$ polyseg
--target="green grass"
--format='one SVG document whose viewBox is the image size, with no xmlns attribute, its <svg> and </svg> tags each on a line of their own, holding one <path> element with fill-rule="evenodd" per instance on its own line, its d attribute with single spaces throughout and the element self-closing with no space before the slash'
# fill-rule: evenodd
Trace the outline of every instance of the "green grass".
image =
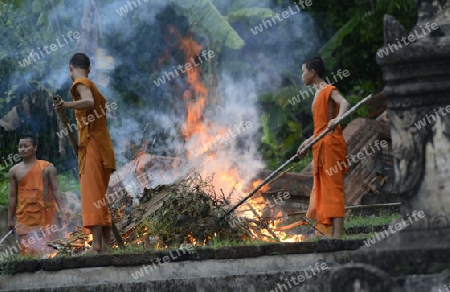
<svg viewBox="0 0 450 292">
<path fill-rule="evenodd" d="M 389 224 L 395 219 L 401 218 L 401 215 L 399 213 L 395 213 L 391 214 L 385 213 L 386 214 L 381 213 L 378 217 L 373 215 L 369 216 L 359 216 L 361 215 L 353 216 L 349 216 L 345 218 L 344 224 L 345 228 L 348 228 L 360 226 L 370 226 L 387 225 Z"/>
<path fill-rule="evenodd" d="M 0 261 L 0 275 L 10 275 L 14 273 L 15 271 L 15 263 L 18 262 L 26 260 L 34 260 L 32 259 L 38 260 L 41 258 L 37 256 L 25 255 L 17 254 L 13 254 L 8 257 L 2 261 Z"/>
<path fill-rule="evenodd" d="M 231 239 L 224 238 L 220 239 L 216 238 L 212 238 L 211 240 L 206 247 L 210 247 L 214 249 L 215 249 L 226 246 L 250 246 L 268 244 L 268 242 L 256 239 L 250 239 L 243 241 L 239 241 Z M 274 238 L 274 242 L 276 242 L 275 240 Z"/>
<path fill-rule="evenodd" d="M 376 235 L 375 234 L 373 231 L 372 233 L 366 234 L 346 234 L 341 238 L 344 240 L 361 239 L 365 239 L 370 238 Z"/>
<path fill-rule="evenodd" d="M 146 251 L 150 251 L 150 249 L 145 249 L 143 245 L 144 244 L 139 245 L 135 245 L 130 244 L 126 245 L 125 245 L 123 249 L 118 248 L 116 249 L 112 249 L 111 252 L 113 254 L 127 254 L 142 253 Z"/>
</svg>

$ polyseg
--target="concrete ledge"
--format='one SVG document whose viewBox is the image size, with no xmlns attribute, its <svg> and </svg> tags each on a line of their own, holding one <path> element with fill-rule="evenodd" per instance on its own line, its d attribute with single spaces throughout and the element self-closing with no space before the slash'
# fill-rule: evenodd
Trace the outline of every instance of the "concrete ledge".
<svg viewBox="0 0 450 292">
<path fill-rule="evenodd" d="M 265 246 L 265 251 L 266 255 L 287 254 L 298 254 L 313 253 L 315 250 L 316 246 L 316 242 L 306 242 L 301 244 L 291 243 L 284 243 L 268 245 Z"/>
<path fill-rule="evenodd" d="M 14 275 L 0 276 L 0 290 L 5 291 L 50 291 L 144 291 L 267 291 L 275 288 L 277 284 L 290 276 L 298 277 L 299 271 L 311 269 L 318 262 L 332 263 L 327 266 L 332 266 L 335 261 L 332 253 L 324 254 L 295 254 L 237 259 L 214 259 L 199 261 L 170 262 L 160 266 L 155 269 L 147 265 L 147 273 L 142 266 L 114 267 L 103 267 L 72 269 L 57 271 L 39 271 L 31 273 L 25 273 Z M 303 291 L 301 284 L 294 291 Z M 135 278 L 137 270 L 141 272 L 140 277 Z M 326 275 L 325 271 L 320 273 L 321 278 Z M 309 285 L 313 282 L 308 280 L 304 283 Z"/>
<path fill-rule="evenodd" d="M 431 291 L 436 292 L 450 284 L 450 275 L 444 272 L 449 268 L 450 251 L 446 245 L 449 235 L 442 237 L 445 242 L 424 247 L 418 241 L 414 247 L 403 248 L 387 239 L 372 246 L 360 248 L 362 242 L 358 240 L 323 240 L 316 242 L 272 244 L 260 246 L 226 247 L 215 250 L 209 248 L 201 249 L 196 253 L 158 265 L 156 259 L 168 254 L 164 253 L 127 254 L 98 257 L 98 265 L 105 265 L 109 262 L 115 266 L 69 268 L 56 271 L 65 262 L 70 264 L 69 258 L 40 261 L 30 260 L 16 263 L 17 274 L 0 276 L 0 291 L 7 291 L 206 291 L 314 291 L 335 292 L 348 291 L 348 285 L 352 285 L 354 279 L 378 283 L 378 275 L 386 275 L 380 279 L 389 290 L 369 290 L 382 292 Z M 296 285 L 289 279 L 299 277 L 318 264 L 327 264 L 327 269 Z M 89 265 L 94 263 L 97 256 L 72 258 L 72 265 L 78 262 Z M 342 287 L 334 290 L 329 286 L 338 287 L 333 281 L 337 274 Z M 391 239 L 402 240 L 411 239 L 409 233 Z M 355 263 L 365 264 L 366 268 L 361 268 Z M 351 275 L 344 272 L 351 271 Z"/>
<path fill-rule="evenodd" d="M 182 253 L 173 251 L 149 252 L 138 254 L 125 254 L 103 255 L 79 256 L 37 260 L 26 260 L 19 262 L 13 262 L 8 264 L 8 273 L 14 274 L 41 271 L 53 271 L 82 268 L 115 266 L 117 267 L 147 265 L 165 257 L 169 257 L 171 262 L 198 261 L 213 259 L 239 259 L 257 257 L 268 255 L 297 254 L 302 254 L 328 252 L 334 252 L 344 250 L 354 250 L 364 245 L 363 240 L 334 240 L 328 239 L 315 242 L 283 243 L 249 246 L 221 247 L 217 249 L 205 248 L 198 248 L 195 252 L 190 254 L 187 252 Z M 6 263 L 0 263 L 0 273 L 4 264 Z"/>
</svg>

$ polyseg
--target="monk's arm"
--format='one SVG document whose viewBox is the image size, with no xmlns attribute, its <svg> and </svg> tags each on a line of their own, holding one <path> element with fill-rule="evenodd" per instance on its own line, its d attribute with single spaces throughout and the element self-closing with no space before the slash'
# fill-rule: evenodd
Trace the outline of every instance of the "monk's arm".
<svg viewBox="0 0 450 292">
<path fill-rule="evenodd" d="M 312 136 L 304 140 L 299 147 L 297 151 L 297 154 L 300 154 L 307 145 L 313 140 L 314 136 L 313 134 Z M 304 156 L 306 155 L 306 152 L 305 152 L 301 155 Z"/>
<path fill-rule="evenodd" d="M 57 171 L 55 167 L 51 164 L 47 167 L 49 180 L 52 190 L 54 199 L 62 216 L 64 220 L 65 218 L 65 214 L 66 214 L 64 205 L 62 201 L 62 197 L 57 177 Z"/>
<path fill-rule="evenodd" d="M 350 104 L 348 102 L 337 90 L 332 90 L 330 98 L 339 106 L 339 111 L 337 116 L 329 121 L 328 126 L 329 128 L 333 128 L 337 126 L 336 121 L 346 113 L 348 109 Z"/>
<path fill-rule="evenodd" d="M 339 112 L 335 119 L 337 119 L 344 115 L 347 111 L 349 107 L 350 104 L 349 103 L 337 90 L 333 90 L 330 97 L 335 101 L 335 103 L 339 105 Z"/>
<path fill-rule="evenodd" d="M 66 109 L 85 110 L 90 110 L 94 109 L 94 99 L 91 90 L 86 86 L 82 84 L 77 84 L 75 89 L 79 99 L 75 101 L 61 101 L 60 103 L 56 104 L 55 105 L 55 109 L 58 110 Z"/>
<path fill-rule="evenodd" d="M 14 228 L 14 217 L 16 213 L 17 203 L 17 182 L 15 178 L 15 167 L 14 167 L 9 170 L 8 174 L 9 180 L 9 187 L 8 208 L 8 229 L 10 230 Z"/>
</svg>

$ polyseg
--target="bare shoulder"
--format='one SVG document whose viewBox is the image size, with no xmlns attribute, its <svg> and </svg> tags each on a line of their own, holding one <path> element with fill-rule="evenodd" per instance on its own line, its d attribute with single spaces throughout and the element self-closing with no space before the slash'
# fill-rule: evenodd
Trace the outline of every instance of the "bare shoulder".
<svg viewBox="0 0 450 292">
<path fill-rule="evenodd" d="M 339 91 L 340 90 L 334 89 L 331 91 L 331 96 L 342 96 Z"/>
<path fill-rule="evenodd" d="M 78 93 L 91 92 L 91 89 L 89 87 L 82 83 L 78 83 L 76 86 L 76 89 Z"/>
<path fill-rule="evenodd" d="M 89 90 L 89 87 L 88 87 L 84 84 L 80 82 L 81 83 L 77 83 L 76 85 L 76 89 L 79 90 L 87 90 L 85 89 Z"/>
<path fill-rule="evenodd" d="M 347 101 L 345 99 L 340 93 L 337 89 L 333 89 L 331 92 L 330 96 L 335 102 L 339 103 L 343 101 Z"/>
<path fill-rule="evenodd" d="M 52 175 L 56 175 L 57 171 L 55 167 L 51 162 L 46 168 L 45 167 L 44 173 Z"/>
<path fill-rule="evenodd" d="M 17 171 L 19 164 L 14 164 L 16 165 L 12 166 L 8 172 L 9 175 L 15 175 Z"/>
<path fill-rule="evenodd" d="M 19 166 L 19 164 L 17 164 L 10 168 L 9 172 L 8 170 L 8 175 L 9 179 L 12 179 L 17 180 L 17 174 Z"/>
<path fill-rule="evenodd" d="M 77 100 L 84 98 L 85 98 L 86 94 L 90 94 L 91 92 L 89 87 L 88 87 L 84 84 L 80 82 L 79 82 L 75 84 L 75 95 Z"/>
</svg>

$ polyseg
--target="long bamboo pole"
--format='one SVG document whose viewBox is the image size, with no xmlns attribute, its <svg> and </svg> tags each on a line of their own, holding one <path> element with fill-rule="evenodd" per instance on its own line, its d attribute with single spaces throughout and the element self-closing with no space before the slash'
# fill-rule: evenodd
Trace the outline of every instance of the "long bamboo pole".
<svg viewBox="0 0 450 292">
<path fill-rule="evenodd" d="M 7 237 L 13 233 L 14 233 L 14 229 L 13 229 L 9 230 L 9 231 L 0 241 L 0 247 L 3 242 L 4 241 L 5 241 Z"/>
</svg>

